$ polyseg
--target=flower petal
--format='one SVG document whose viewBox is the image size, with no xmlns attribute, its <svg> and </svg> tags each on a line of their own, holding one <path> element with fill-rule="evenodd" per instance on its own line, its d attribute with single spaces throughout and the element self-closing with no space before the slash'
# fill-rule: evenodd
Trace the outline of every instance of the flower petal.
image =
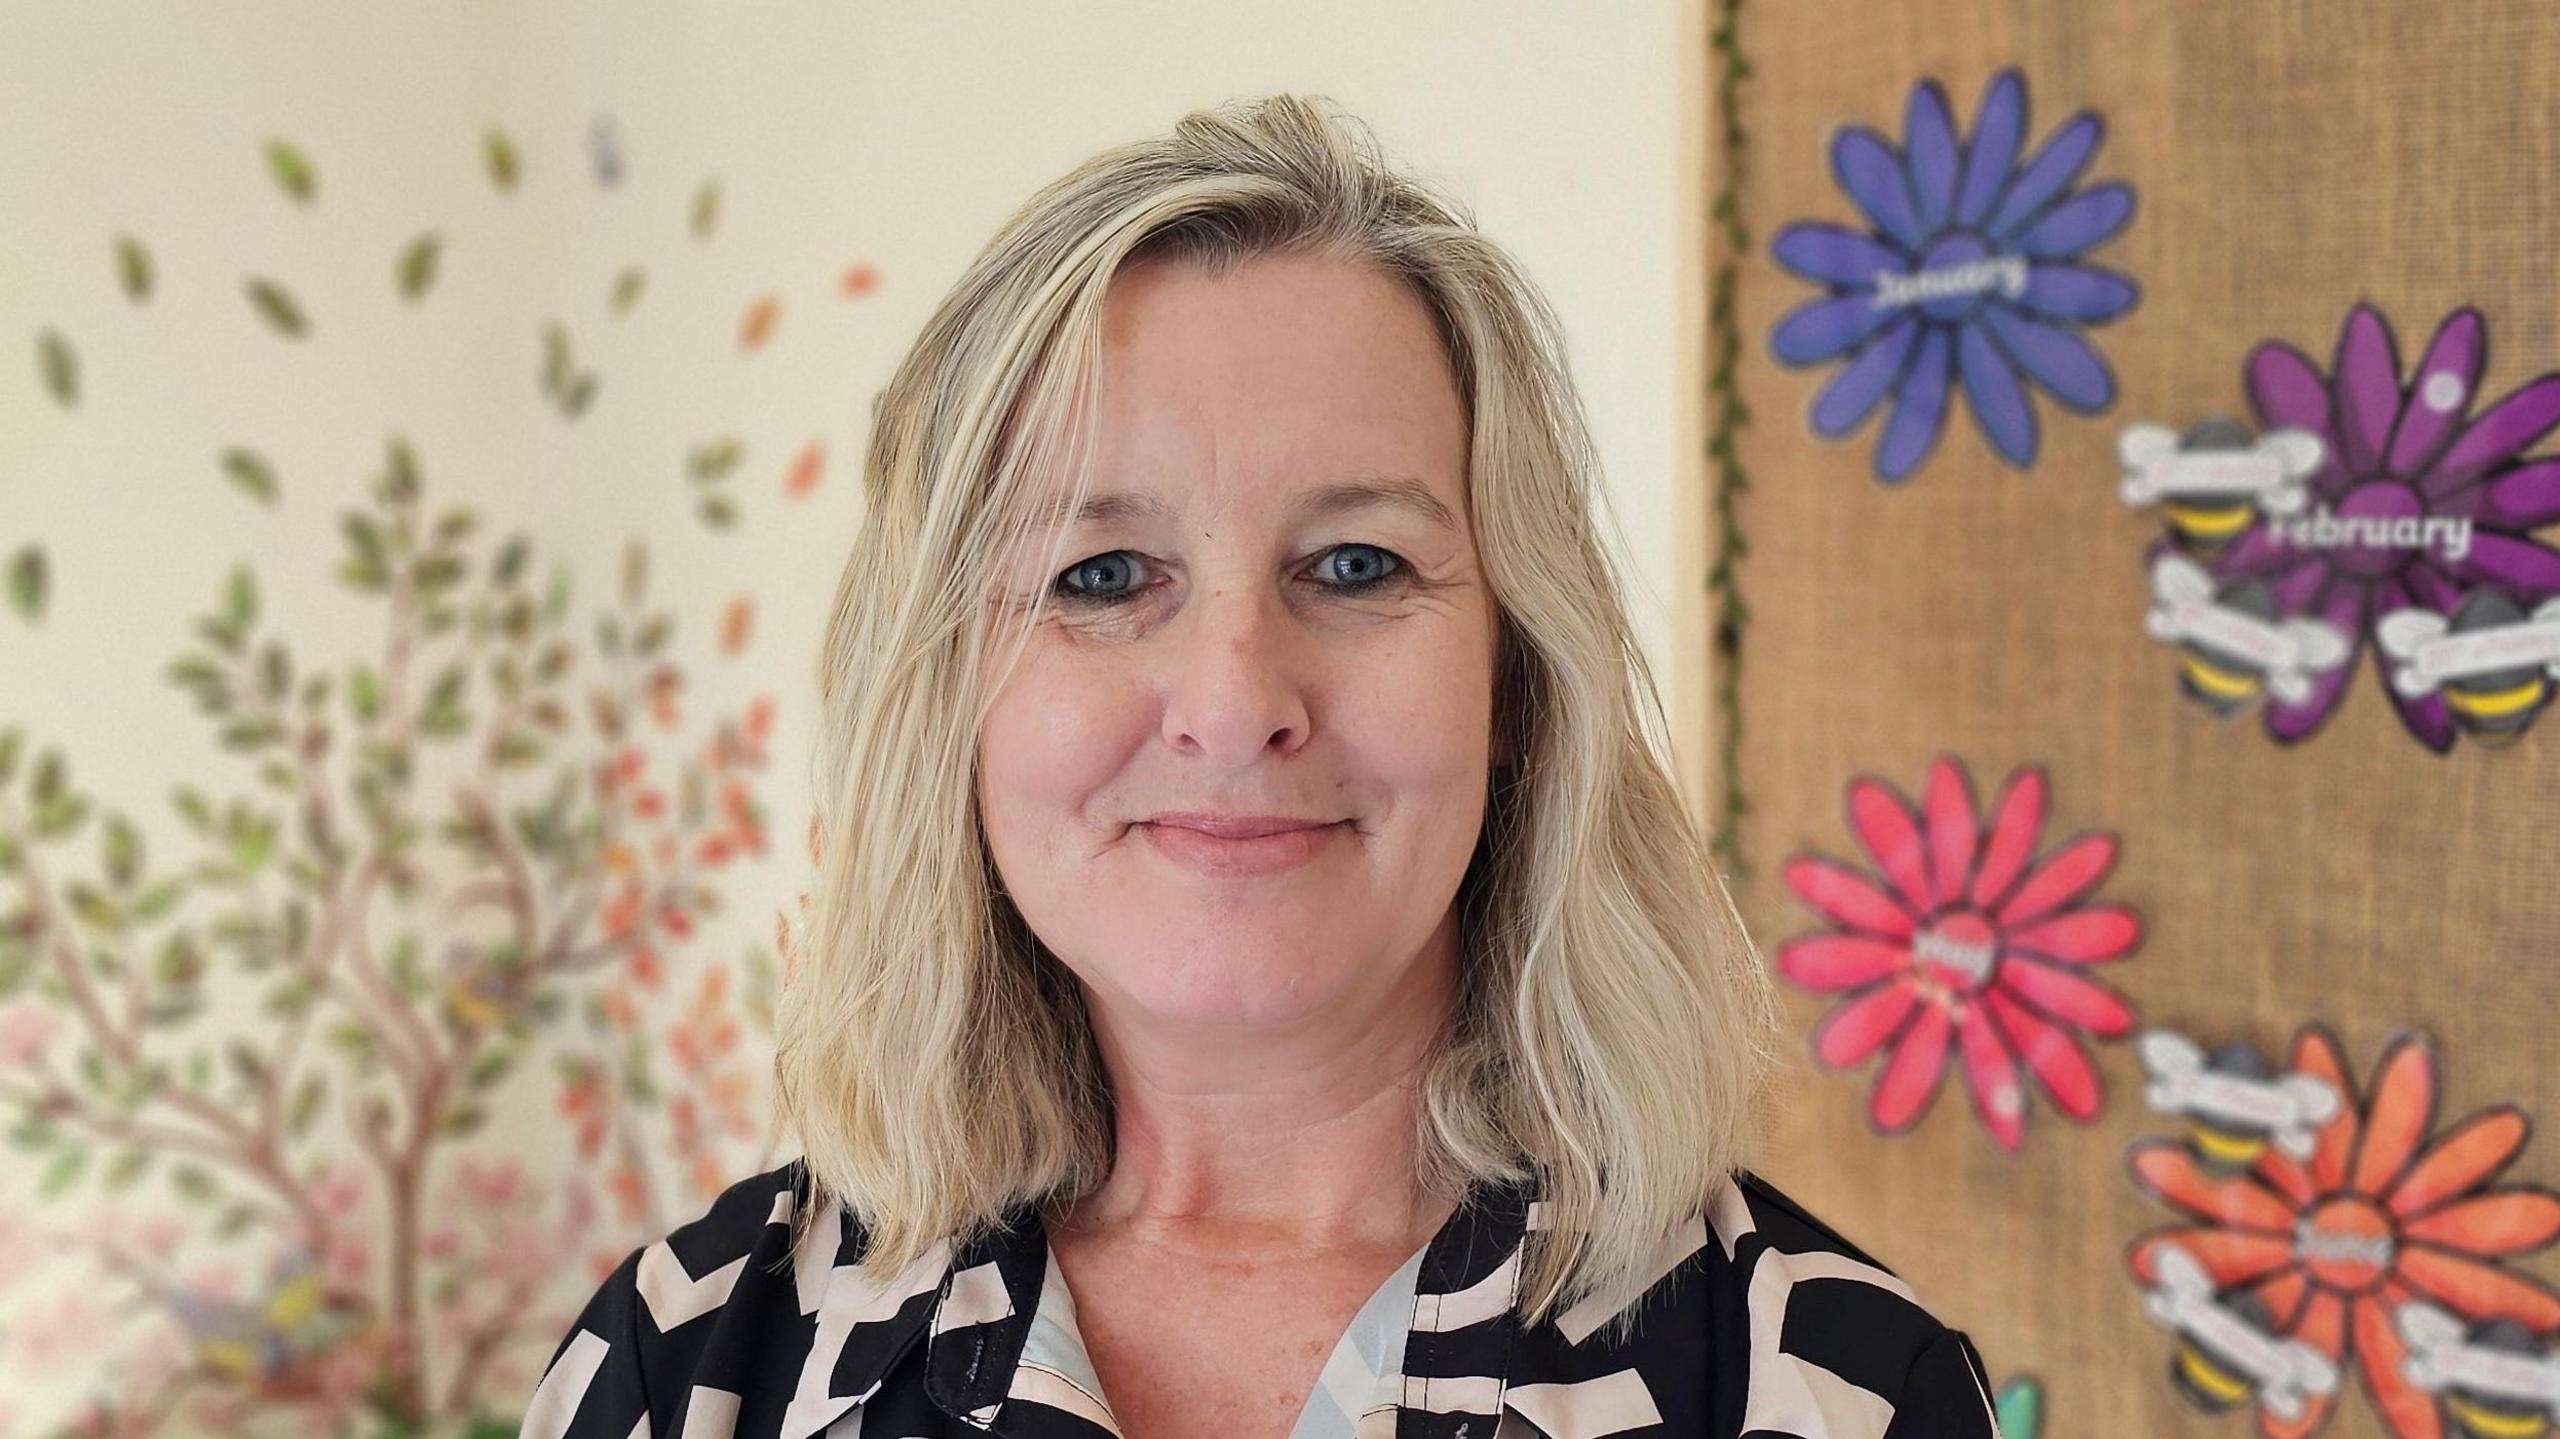
<svg viewBox="0 0 2560 1439">
<path fill-rule="evenodd" d="M 2121 182 L 2111 182 L 2090 188 L 2047 209 L 2043 215 L 2008 242 L 2011 249 L 2034 258 L 2049 259 L 2075 256 L 2106 241 L 2130 221 L 2136 207 L 2132 187 Z"/>
<path fill-rule="evenodd" d="M 1981 863 L 1975 873 L 1969 899 L 1976 907 L 1988 908 L 2001 898 L 2015 880 L 2031 852 L 2041 828 L 2045 812 L 2046 778 L 2041 766 L 2023 766 L 2011 774 L 1994 806 L 1992 822 L 1983 840 Z"/>
<path fill-rule="evenodd" d="M 1891 483 L 1908 476 L 1930 453 L 1943 427 L 1948 400 L 1950 361 L 1948 331 L 1933 325 L 1925 330 L 1898 390 L 1894 409 L 1881 435 L 1873 463 L 1876 476 Z"/>
<path fill-rule="evenodd" d="M 2349 1170 L 2349 1186 L 2358 1193 L 2376 1195 L 2387 1193 L 2407 1168 L 2434 1123 L 2437 1094 L 2436 1067 L 2431 1045 L 2415 1035 L 2400 1035 L 2377 1063 L 2373 1087 L 2366 1106 L 2363 1135 Z"/>
<path fill-rule="evenodd" d="M 1915 915 L 1862 874 L 1834 860 L 1820 856 L 1800 856 L 1789 860 L 1782 869 L 1782 879 L 1802 900 L 1829 919 L 1861 932 L 1908 940 L 1916 928 Z"/>
<path fill-rule="evenodd" d="M 1994 76 L 1981 95 L 1972 127 L 1954 214 L 1957 224 L 1976 228 L 1988 213 L 2010 175 L 2024 131 L 2026 104 L 2023 81 L 2019 71 L 2011 67 Z"/>
<path fill-rule="evenodd" d="M 2336 433 L 2345 470 L 2352 475 L 2367 475 L 2377 470 L 2402 401 L 2396 340 L 2386 319 L 2370 304 L 2354 306 L 2341 330 L 2332 367 Z"/>
<path fill-rule="evenodd" d="M 2388 1206 L 2402 1218 L 2422 1214 L 2447 1200 L 2461 1197 L 2488 1183 L 2519 1155 L 2530 1133 L 2530 1122 L 2514 1106 L 2501 1106 L 2470 1115 L 2438 1137 L 2387 1194 Z"/>
<path fill-rule="evenodd" d="M 1952 1026 L 1947 1009 L 1938 1003 L 1922 1003 L 1915 1019 L 1897 1042 L 1891 1055 L 1878 1072 L 1869 1113 L 1876 1127 L 1888 1133 L 1906 1129 L 1918 1119 L 1936 1093 L 1944 1076 Z"/>
<path fill-rule="evenodd" d="M 2368 1298 L 2353 1304 L 2354 1353 L 2365 1390 L 2395 1439 L 2440 1439 L 2445 1430 L 2435 1396 L 2416 1389 L 2403 1370 L 2408 1350 L 2394 1324 L 2390 1309 L 2377 1299 Z"/>
<path fill-rule="evenodd" d="M 1965 325 L 1958 331 L 1957 351 L 1961 381 L 1980 429 L 1996 450 L 2013 465 L 2023 468 L 2033 463 L 2037 446 L 2035 414 L 2010 362 L 1979 325 Z"/>
<path fill-rule="evenodd" d="M 2261 428 L 2292 427 L 2308 430 L 2322 438 L 2324 452 L 2321 464 L 2307 480 L 2312 488 L 2325 492 L 2345 475 L 2338 453 L 2339 446 L 2332 427 L 2328 386 L 2315 365 L 2298 349 L 2279 341 L 2266 341 L 2252 349 L 2244 365 L 2244 383 Z"/>
<path fill-rule="evenodd" d="M 2127 1252 L 2129 1271 L 2147 1287 L 2157 1283 L 2156 1260 L 2159 1249 L 2171 1243 L 2186 1251 L 2202 1266 L 2218 1291 L 2254 1282 L 2292 1266 L 2293 1259 L 2290 1239 L 2268 1234 L 2209 1226 L 2171 1226 L 2139 1235 Z"/>
<path fill-rule="evenodd" d="M 2421 481 L 2422 491 L 2430 497 L 2449 493 L 2506 464 L 2560 424 L 2560 375 L 2544 374 L 2518 388 L 2478 415 Z"/>
<path fill-rule="evenodd" d="M 2020 1147 L 2025 1121 L 2025 1098 L 2014 1061 L 1986 1013 L 1979 1005 L 1968 1008 L 1958 1027 L 1959 1051 L 1977 1116 L 2004 1150 L 2014 1152 Z"/>
<path fill-rule="evenodd" d="M 2120 957 L 2140 943 L 2142 928 L 2139 916 L 2128 907 L 2118 904 L 2103 904 L 2076 908 L 2039 922 L 2012 930 L 2006 936 L 2006 947 L 2054 960 L 2078 964 L 2100 963 Z"/>
<path fill-rule="evenodd" d="M 1864 232 L 1828 222 L 1795 222 L 1782 227 L 1770 240 L 1770 257 L 1796 274 L 1826 285 L 1858 288 L 1871 287 L 1878 272 L 1900 274 L 1910 268 L 1910 257 Z"/>
<path fill-rule="evenodd" d="M 2288 1336 L 2312 1347 L 2334 1362 L 2340 1359 L 2346 1343 L 2347 1301 L 2332 1291 L 2315 1288 L 2296 1316 Z M 2258 1431 L 2263 1439 L 2305 1439 L 2322 1428 L 2337 1397 L 2335 1390 L 2305 1395 L 2293 1419 L 2281 1419 L 2263 1405 L 2257 1407 Z"/>
<path fill-rule="evenodd" d="M 2451 750 L 2457 732 L 2450 708 L 2439 689 L 2415 696 L 2401 694 L 2392 681 L 2392 665 L 2377 663 L 2374 667 L 2377 683 L 2407 732 L 2435 753 L 2441 754 Z M 2397 578 L 2387 578 L 2374 585 L 2373 612 L 2377 617 L 2419 605 L 2409 586 Z M 2410 573 L 2425 573 L 2424 567 L 2412 566 Z"/>
<path fill-rule="evenodd" d="M 1882 233 L 1912 253 L 1921 249 L 1927 237 L 1915 210 L 1904 167 L 1891 145 L 1869 128 L 1848 125 L 1836 133 L 1831 148 L 1832 169 L 1838 182 Z"/>
<path fill-rule="evenodd" d="M 2485 360 L 2485 334 L 2481 312 L 2467 305 L 2446 316 L 2420 359 L 2385 459 L 2385 469 L 2392 475 L 2415 477 L 2426 473 L 2460 425 L 2474 396 Z"/>
<path fill-rule="evenodd" d="M 2513 592 L 2519 599 L 2532 600 L 2560 591 L 2560 551 L 2532 539 L 2475 528 L 2466 555 L 2448 566 L 2456 578 L 2467 583 L 2499 585 Z"/>
<path fill-rule="evenodd" d="M 1827 295 L 1804 302 L 1789 311 L 1772 331 L 1770 343 L 1773 356 L 1791 367 L 1819 364 L 1852 350 L 1900 316 L 1894 308 L 1876 306 L 1870 296 L 1862 292 L 1843 295 Z"/>
<path fill-rule="evenodd" d="M 2055 1020 L 2108 1038 L 2129 1032 L 2136 1016 L 2132 1003 L 2114 987 L 2086 975 L 2021 956 L 2010 956 L 2001 964 L 1998 981 L 2007 992 Z"/>
<path fill-rule="evenodd" d="M 1978 311 L 1979 322 L 1988 326 L 2003 349 L 2025 373 L 2067 406 L 2087 414 L 2104 408 L 2114 399 L 2115 379 L 2102 356 L 2070 329 L 2036 320 L 2005 304 L 1993 303 Z"/>
<path fill-rule="evenodd" d="M 1814 1053 L 1822 1062 L 1836 1068 L 1848 1068 L 1860 1062 L 1899 1030 L 1916 1002 L 1916 989 L 1907 982 L 1888 982 L 1843 1000 L 1818 1021 L 1811 1040 Z"/>
<path fill-rule="evenodd" d="M 1953 757 L 1941 755 L 1932 764 L 1924 786 L 1922 809 L 1931 857 L 1935 897 L 1943 901 L 1962 895 L 1980 839 L 1970 783 L 1964 765 Z"/>
<path fill-rule="evenodd" d="M 1925 79 L 1915 85 L 1907 103 L 1905 125 L 1906 162 L 1917 222 L 1924 233 L 1935 233 L 1944 227 L 1954 202 L 1960 160 L 1952 120 L 1943 90 L 1935 79 Z"/>
<path fill-rule="evenodd" d="M 1985 228 L 1995 243 L 2005 244 L 2008 237 L 2035 219 L 2048 203 L 2067 190 L 2094 153 L 2103 134 L 2103 124 L 2093 112 L 2083 110 L 2065 121 L 2020 169 Z"/>
<path fill-rule="evenodd" d="M 1916 817 L 1901 795 L 1882 780 L 1860 775 L 1850 783 L 1848 795 L 1848 820 L 1853 831 L 1904 902 L 1918 914 L 1934 909 L 1936 897 L 1928 870 L 1926 849 Z"/>
<path fill-rule="evenodd" d="M 2529 530 L 2560 522 L 2560 458 L 2542 458 L 2518 466 L 2489 481 L 2474 517 L 2495 527 L 2512 530 Z"/>
<path fill-rule="evenodd" d="M 2095 1118 L 2103 1099 L 2103 1085 L 2085 1048 L 2075 1034 L 2032 1013 L 1996 988 L 1983 992 L 1982 1001 L 1989 1006 L 2011 1045 L 2059 1109 L 2073 1119 L 2085 1122 Z"/>
<path fill-rule="evenodd" d="M 1795 983 L 1817 991 L 1830 992 L 1852 989 L 1910 968 L 1909 947 L 1899 941 L 1852 934 L 1819 932 L 1789 940 L 1779 948 L 1775 962 L 1781 973 Z"/>
<path fill-rule="evenodd" d="M 2513 1270 L 2428 1245 L 2404 1244 L 2397 1257 L 2397 1274 L 2406 1282 L 2475 1323 L 2494 1318 L 2512 1319 L 2538 1334 L 2560 1326 L 2560 1296 L 2539 1282 Z"/>
<path fill-rule="evenodd" d="M 2346 683 L 2362 659 L 2368 637 L 2365 622 L 2369 591 L 2361 584 L 2332 585 L 2318 617 L 2349 637 L 2351 652 L 2346 662 L 2312 676 L 2310 692 L 2297 704 L 2270 699 L 2264 707 L 2264 724 L 2269 735 L 2284 744 L 2298 743 L 2316 732 L 2335 710 Z"/>
<path fill-rule="evenodd" d="M 2019 926 L 2037 921 L 2080 899 L 2103 880 L 2118 856 L 2118 837 L 2108 832 L 2091 832 L 2074 837 L 2043 858 L 2008 897 L 2001 901 L 1993 917 L 2004 926 Z"/>
<path fill-rule="evenodd" d="M 2296 1210 L 2245 1173 L 2228 1175 L 2208 1174 L 2185 1144 L 2162 1138 L 2137 1143 L 2128 1153 L 2128 1163 L 2138 1183 L 2153 1196 L 2195 1218 L 2228 1229 L 2246 1230 L 2279 1237 L 2289 1237 L 2298 1216 Z"/>
<path fill-rule="evenodd" d="M 2338 1188 L 2346 1176 L 2348 1153 L 2354 1146 L 2360 1126 L 2358 1093 L 2345 1071 L 2343 1057 L 2334 1036 L 2315 1024 L 2297 1032 L 2290 1067 L 2325 1082 L 2340 1095 L 2340 1108 L 2315 1136 L 2315 1147 L 2307 1167 L 2317 1189 L 2324 1192 Z"/>
<path fill-rule="evenodd" d="M 1856 428 L 1880 399 L 1900 381 L 1909 355 L 1923 327 L 1907 313 L 1897 319 L 1827 381 L 1817 396 L 1810 419 L 1816 433 L 1834 439 Z"/>
<path fill-rule="evenodd" d="M 2449 1203 L 2404 1225 L 2402 1235 L 2410 1241 L 2424 1242 L 2485 1258 L 2534 1252 L 2560 1238 L 2560 1194 L 2541 1188 L 2519 1186 Z"/>
<path fill-rule="evenodd" d="M 2074 323 L 2095 323 L 2109 320 L 2134 305 L 2139 291 L 2130 279 L 2111 270 L 2074 264 L 2040 262 L 2031 266 L 2026 284 L 2013 302 L 2021 309 L 2043 318 Z"/>
</svg>

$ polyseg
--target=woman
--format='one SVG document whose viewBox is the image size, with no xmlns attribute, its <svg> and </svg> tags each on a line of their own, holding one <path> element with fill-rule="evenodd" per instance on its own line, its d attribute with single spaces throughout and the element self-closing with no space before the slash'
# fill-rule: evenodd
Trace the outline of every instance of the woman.
<svg viewBox="0 0 2560 1439">
<path fill-rule="evenodd" d="M 1283 96 L 1186 117 L 1169 137 L 1104 153 L 1037 194 L 966 270 L 876 404 L 862 533 L 844 571 L 824 652 L 817 911 L 778 1014 L 781 1109 L 806 1151 L 625 1260 L 559 1346 L 527 1417 L 527 1435 L 1212 1436 L 1993 1435 L 1976 1354 L 1890 1274 L 1739 1166 L 1771 1024 L 1766 980 L 1660 760 L 1660 710 L 1591 523 L 1591 459 L 1552 315 L 1467 215 L 1384 166 L 1362 128 Z"/>
</svg>

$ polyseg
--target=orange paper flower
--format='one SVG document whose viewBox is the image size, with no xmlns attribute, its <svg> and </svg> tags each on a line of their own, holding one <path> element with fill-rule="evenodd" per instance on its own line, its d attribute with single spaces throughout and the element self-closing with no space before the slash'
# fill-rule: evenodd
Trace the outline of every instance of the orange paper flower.
<svg viewBox="0 0 2560 1439">
<path fill-rule="evenodd" d="M 2371 1095 L 2359 1106 L 2336 1038 L 2314 1025 L 2296 1035 L 2292 1067 L 2333 1085 L 2346 1101 L 2302 1161 L 2269 1146 L 2246 1171 L 2217 1175 L 2181 1142 L 2163 1139 L 2138 1142 L 2127 1153 L 2137 1183 L 2193 1222 L 2151 1231 L 2132 1243 L 2127 1262 L 2137 1280 L 2152 1285 L 2159 1246 L 2173 1243 L 2194 1256 L 2225 1300 L 2245 1292 L 2263 1304 L 2276 1332 L 2303 1341 L 2357 1372 L 2378 1413 L 2400 1439 L 2439 1439 L 2445 1431 L 2436 1400 L 2410 1383 L 2394 1312 L 2412 1299 L 2425 1299 L 2476 1323 L 2504 1317 L 2540 1334 L 2560 1326 L 2560 1294 L 2499 1261 L 2549 1245 L 2560 1233 L 2560 1195 L 2538 1186 L 2494 1184 L 2527 1142 L 2529 1121 L 2514 1105 L 2488 1107 L 2438 1134 L 2434 1123 L 2439 1091 L 2435 1054 L 2422 1036 L 2396 1038 L 2378 1062 Z M 2261 1407 L 2257 1429 L 2268 1439 L 2301 1439 L 2324 1426 L 2335 1395 L 2312 1395 L 2289 1423 Z"/>
</svg>

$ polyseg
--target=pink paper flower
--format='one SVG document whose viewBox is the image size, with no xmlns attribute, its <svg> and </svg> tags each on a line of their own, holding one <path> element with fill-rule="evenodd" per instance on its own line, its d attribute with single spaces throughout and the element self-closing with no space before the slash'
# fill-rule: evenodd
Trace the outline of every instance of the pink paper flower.
<svg viewBox="0 0 2560 1439">
<path fill-rule="evenodd" d="M 2024 1137 L 2027 1083 L 2042 1089 L 2061 1112 L 2083 1123 L 2096 1117 L 2103 1085 L 2081 1036 L 2122 1037 L 2136 1022 L 2133 1003 L 2088 969 L 2125 956 L 2141 941 L 2141 921 L 2128 907 L 2088 899 L 2115 862 L 2120 844 L 2110 832 L 2085 832 L 2037 856 L 2048 785 L 2041 767 L 2023 767 L 2011 775 L 1985 822 L 1961 761 L 1941 756 L 1933 765 L 1918 809 L 1884 781 L 1862 775 L 1848 786 L 1848 821 L 1881 877 L 1819 854 L 1794 857 L 1782 870 L 1789 887 L 1833 926 L 1787 940 L 1775 958 L 1780 973 L 1800 986 L 1842 997 L 1815 1027 L 1813 1051 L 1828 1066 L 1846 1069 L 1884 1052 L 1869 1104 L 1870 1121 L 1883 1133 L 1906 1131 L 1928 1107 L 1951 1060 L 1960 1063 L 1982 1124 L 2004 1149 L 2015 1151 Z"/>
</svg>

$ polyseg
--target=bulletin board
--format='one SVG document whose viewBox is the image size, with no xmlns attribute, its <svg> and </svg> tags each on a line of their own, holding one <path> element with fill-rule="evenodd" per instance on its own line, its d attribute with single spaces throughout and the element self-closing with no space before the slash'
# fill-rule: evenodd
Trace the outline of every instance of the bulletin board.
<svg viewBox="0 0 2560 1439">
<path fill-rule="evenodd" d="M 2560 219 L 2560 22 L 2545 5 L 2088 0 L 1909 6 L 1797 0 L 1715 7 L 1716 381 L 1720 812 L 1742 911 L 1785 992 L 1791 1052 L 1764 1171 L 1897 1271 L 1982 1348 L 2013 1431 L 2065 1436 L 2519 1434 L 2560 1417 L 2560 1044 L 2560 718 Z"/>
</svg>

